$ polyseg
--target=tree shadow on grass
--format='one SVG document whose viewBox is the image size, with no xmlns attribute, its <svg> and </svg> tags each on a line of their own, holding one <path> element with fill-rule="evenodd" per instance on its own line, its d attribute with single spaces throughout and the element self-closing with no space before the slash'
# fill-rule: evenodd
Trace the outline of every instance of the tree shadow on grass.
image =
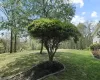
<svg viewBox="0 0 100 80">
<path fill-rule="evenodd" d="M 57 52 L 55 56 L 54 60 L 56 60 L 64 64 L 65 66 L 65 71 L 63 73 L 55 75 L 56 77 L 57 75 L 58 80 L 66 80 L 64 79 L 68 80 L 66 79 L 71 80 L 91 80 L 95 79 L 93 80 L 98 80 L 99 76 L 98 74 L 100 74 L 100 67 L 97 66 L 100 66 L 100 62 L 92 57 L 91 55 L 78 54 L 69 52 Z M 2 71 L 0 71 L 0 76 L 4 77 L 7 76 L 5 77 L 12 75 L 13 75 L 22 71 L 22 72 L 25 71 L 26 71 L 35 65 L 43 61 L 49 60 L 48 59 L 48 58 L 47 54 L 44 54 L 42 55 L 38 53 L 34 54 L 35 53 L 31 53 L 25 56 L 19 57 L 21 58 L 15 58 L 17 59 L 13 62 L 8 64 L 3 68 L 2 67 Z M 96 74 L 96 78 L 97 79 L 93 78 Z"/>
<path fill-rule="evenodd" d="M 16 59 L 15 61 L 8 64 L 4 67 L 3 67 L 1 71 L 0 69 L 0 75 L 1 77 L 5 77 L 9 76 L 14 75 L 17 73 L 22 72 L 20 71 L 25 71 L 29 69 L 33 66 L 34 66 L 39 63 L 46 60 L 46 54 L 41 55 L 37 53 L 33 54 L 35 53 L 31 53 L 28 55 L 17 58 Z"/>
</svg>

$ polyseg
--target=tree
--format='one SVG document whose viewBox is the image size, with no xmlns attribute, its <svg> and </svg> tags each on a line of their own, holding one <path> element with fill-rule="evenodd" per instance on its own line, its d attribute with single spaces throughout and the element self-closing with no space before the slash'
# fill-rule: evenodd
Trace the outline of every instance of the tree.
<svg viewBox="0 0 100 80">
<path fill-rule="evenodd" d="M 77 26 L 78 29 L 83 36 L 86 36 L 87 34 L 87 28 L 85 24 L 83 23 L 79 23 Z"/>
<path fill-rule="evenodd" d="M 75 14 L 75 6 L 73 6 L 70 2 L 69 4 L 69 0 L 66 0 L 66 3 L 65 0 L 40 0 L 42 1 L 38 0 L 26 0 L 28 1 L 23 0 L 23 4 L 25 9 L 24 13 L 25 11 L 29 13 L 27 14 L 31 14 L 30 15 L 33 19 L 36 18 L 36 19 L 39 18 L 54 18 L 58 19 L 62 21 L 70 21 L 73 17 Z"/>
<path fill-rule="evenodd" d="M 91 34 L 92 32 L 91 31 L 92 23 L 88 22 L 84 23 L 79 23 L 77 26 L 78 29 L 82 35 L 82 37 L 80 37 L 79 41 L 80 42 L 76 45 L 80 47 L 77 49 L 85 49 L 91 45 L 92 43 L 92 38 Z"/>
<path fill-rule="evenodd" d="M 85 24 L 83 23 L 79 23 L 77 26 L 78 29 L 82 36 L 81 36 L 77 45 L 76 44 L 77 48 L 78 49 L 85 49 L 87 45 L 85 40 L 87 35 L 87 28 Z"/>
<path fill-rule="evenodd" d="M 26 9 L 34 20 L 35 17 L 35 19 L 42 18 L 53 18 L 58 19 L 64 22 L 68 21 L 72 21 L 71 20 L 75 14 L 75 7 L 71 4 L 67 2 L 65 2 L 65 0 L 27 0 L 27 2 L 24 1 L 24 6 L 25 4 Z M 40 53 L 42 53 L 43 47 L 43 43 L 41 43 L 41 49 Z M 67 1 L 69 0 L 66 0 Z"/>
<path fill-rule="evenodd" d="M 98 38 L 100 38 L 100 31 L 98 31 L 97 34 Z M 99 26 L 100 28 L 100 21 L 99 21 L 96 26 L 97 28 Z"/>
<path fill-rule="evenodd" d="M 67 39 L 68 40 L 71 38 L 69 37 L 73 37 L 74 41 L 77 42 L 78 38 L 80 35 L 80 34 L 77 29 L 74 25 L 68 22 L 67 24 L 60 21 L 56 19 L 47 19 L 43 18 L 41 19 L 35 20 L 28 26 L 28 30 L 31 36 L 37 38 L 38 38 L 43 41 L 43 43 L 45 47 L 47 50 L 49 57 L 49 61 L 53 61 L 53 58 L 55 54 L 57 49 L 58 49 L 59 45 L 59 43 Z"/>
<path fill-rule="evenodd" d="M 15 6 L 15 2 L 17 1 L 9 0 L 10 1 L 6 0 L 5 1 L 1 1 L 2 5 L 1 4 L 0 9 L 4 14 L 6 19 L 2 21 L 2 25 L 0 26 L 4 29 L 7 29 L 11 31 L 10 35 L 11 33 L 10 40 L 10 53 L 14 52 L 13 51 L 13 38 L 14 34 L 12 33 L 14 33 L 15 23 L 15 12 L 16 14 L 15 10 L 16 12 Z"/>
<path fill-rule="evenodd" d="M 11 36 L 10 41 L 10 53 L 14 52 L 13 51 L 13 48 L 15 53 L 17 50 L 17 43 L 18 35 L 22 34 L 23 31 L 24 33 L 25 27 L 27 24 L 28 23 L 29 23 L 28 19 L 28 15 L 24 12 L 24 8 L 23 7 L 25 6 L 22 6 L 22 0 L 14 0 L 16 1 L 12 0 L 1 0 L 2 5 L 0 6 L 0 10 L 4 13 L 5 17 L 3 18 L 5 18 L 2 22 L 1 28 L 2 26 L 3 29 L 7 29 L 11 31 L 11 35 L 10 38 Z"/>
<path fill-rule="evenodd" d="M 6 42 L 4 39 L 0 39 L 0 53 L 4 53 L 6 49 L 6 45 L 7 47 Z"/>
</svg>

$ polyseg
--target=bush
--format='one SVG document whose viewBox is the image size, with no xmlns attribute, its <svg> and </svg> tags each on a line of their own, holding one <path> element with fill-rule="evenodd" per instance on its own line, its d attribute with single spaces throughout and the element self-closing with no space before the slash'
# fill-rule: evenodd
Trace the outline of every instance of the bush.
<svg viewBox="0 0 100 80">
<path fill-rule="evenodd" d="M 90 47 L 90 48 L 92 51 L 100 49 L 100 44 L 92 44 Z"/>
<path fill-rule="evenodd" d="M 68 40 L 72 37 L 75 43 L 76 42 L 77 42 L 79 38 L 81 35 L 76 27 L 76 26 L 69 22 L 65 23 L 60 21 L 61 20 L 53 19 L 42 18 L 42 19 L 35 20 L 28 26 L 28 30 L 31 36 L 40 40 L 41 42 L 41 44 L 43 44 L 47 51 L 49 56 L 49 61 L 53 61 L 53 58 L 59 46 L 60 42 L 67 40 Z"/>
</svg>

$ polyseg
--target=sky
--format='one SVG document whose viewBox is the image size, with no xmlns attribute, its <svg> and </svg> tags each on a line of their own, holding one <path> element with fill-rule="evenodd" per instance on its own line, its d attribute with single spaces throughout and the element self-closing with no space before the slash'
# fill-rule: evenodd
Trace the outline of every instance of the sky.
<svg viewBox="0 0 100 80">
<path fill-rule="evenodd" d="M 71 4 L 72 3 L 76 6 L 76 10 L 75 15 L 72 20 L 73 23 L 78 24 L 79 22 L 83 22 L 82 23 L 86 21 L 95 21 L 95 22 L 99 21 L 100 17 L 99 13 L 100 14 L 99 4 L 100 6 L 100 0 L 70 0 Z M 1 11 L 0 14 L 0 20 L 2 16 L 3 18 L 4 16 L 4 15 Z M 67 0 L 65 0 L 65 1 L 66 1 Z"/>
<path fill-rule="evenodd" d="M 99 16 L 100 12 L 100 0 L 72 0 L 73 3 L 76 7 L 76 12 L 74 18 L 72 20 L 73 23 L 78 24 L 79 22 L 83 22 L 82 23 L 87 21 L 91 21 L 98 22 L 100 19 L 100 14 Z"/>
</svg>

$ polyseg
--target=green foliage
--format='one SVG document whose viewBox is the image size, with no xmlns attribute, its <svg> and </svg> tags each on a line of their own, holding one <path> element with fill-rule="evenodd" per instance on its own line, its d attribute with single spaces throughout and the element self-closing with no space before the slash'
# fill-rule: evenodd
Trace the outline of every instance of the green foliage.
<svg viewBox="0 0 100 80">
<path fill-rule="evenodd" d="M 91 43 L 92 45 L 93 40 L 92 35 L 91 37 L 92 33 L 91 30 L 92 32 L 92 26 L 91 28 L 92 23 L 91 22 L 87 22 L 85 23 L 79 23 L 77 26 L 78 29 L 82 36 L 80 38 L 76 46 L 76 49 L 87 49 L 85 48 L 90 47 Z"/>
<path fill-rule="evenodd" d="M 40 0 L 42 1 L 38 0 L 16 0 L 18 1 L 10 0 L 1 0 L 1 6 L 2 8 L 0 9 L 5 16 L 6 17 L 2 17 L 2 21 L 0 25 L 0 29 L 5 29 L 11 31 L 12 35 L 11 33 L 10 46 L 9 44 L 10 48 L 10 52 L 12 52 L 13 51 L 12 48 L 13 50 L 12 46 L 14 45 L 14 52 L 16 52 L 16 47 L 19 47 L 16 44 L 17 39 L 21 36 L 23 37 L 24 32 L 26 35 L 27 33 L 27 32 L 25 28 L 25 26 L 29 24 L 29 22 L 30 22 L 34 19 L 47 17 L 48 18 L 53 18 L 58 19 L 62 21 L 71 21 L 71 20 L 75 14 L 75 6 L 71 5 L 73 4 L 63 2 L 66 0 Z M 15 41 L 14 42 L 14 43 L 11 42 Z M 12 38 L 13 37 L 15 38 Z"/>
<path fill-rule="evenodd" d="M 90 49 L 92 50 L 96 50 L 100 49 L 100 44 L 96 44 L 98 43 L 90 45 Z"/>
<path fill-rule="evenodd" d="M 24 1 L 24 2 L 26 6 L 25 5 L 27 12 L 28 10 L 29 15 L 30 13 L 31 15 L 36 17 L 36 15 L 40 17 L 41 18 L 45 18 L 43 17 L 50 18 L 54 18 L 58 19 L 62 21 L 71 21 L 71 20 L 75 14 L 75 6 L 71 5 L 73 4 L 67 3 L 66 4 L 65 0 L 40 0 L 42 1 L 38 0 L 27 0 L 27 2 Z"/>
<path fill-rule="evenodd" d="M 17 47 L 18 47 L 16 42 L 17 42 L 18 37 L 23 35 L 25 33 L 26 35 L 27 32 L 25 26 L 29 23 L 28 19 L 28 15 L 24 12 L 24 7 L 23 9 L 24 5 L 22 5 L 23 3 L 22 2 L 24 1 L 20 0 L 15 1 L 13 0 L 1 0 L 1 5 L 2 3 L 1 7 L 3 8 L 0 9 L 4 15 L 4 17 L 2 17 L 2 21 L 0 27 L 0 29 L 4 29 L 10 31 L 11 31 L 11 35 L 10 39 L 11 37 L 10 42 L 10 50 L 9 50 L 11 54 L 13 51 L 16 52 L 17 51 Z M 14 47 L 14 50 L 13 49 Z"/>
<path fill-rule="evenodd" d="M 85 24 L 81 23 L 80 22 L 77 26 L 78 29 L 83 36 L 87 35 L 87 28 Z"/>
<path fill-rule="evenodd" d="M 90 47 L 85 48 L 87 49 L 83 49 L 86 50 L 90 50 Z"/>
<path fill-rule="evenodd" d="M 28 26 L 28 30 L 31 35 L 32 36 L 37 38 L 42 39 L 42 37 L 48 39 L 56 38 L 60 40 L 61 41 L 68 39 L 70 39 L 70 37 L 74 37 L 75 43 L 77 41 L 79 36 L 80 36 L 80 34 L 77 29 L 74 25 L 68 22 L 69 23 L 64 23 L 58 20 L 54 19 L 49 19 L 45 18 L 47 19 L 43 18 L 41 19 L 35 20 Z"/>
<path fill-rule="evenodd" d="M 41 46 L 40 41 L 36 39 L 32 39 L 31 44 L 31 49 L 34 50 L 40 50 Z"/>
<path fill-rule="evenodd" d="M 62 29 L 62 23 L 60 21 L 51 19 L 41 19 L 37 20 L 33 21 L 34 22 L 30 25 L 29 25 L 28 29 L 29 31 L 32 35 L 33 36 L 39 38 L 43 37 L 41 36 L 51 38 L 61 36 L 59 35 L 60 31 L 58 31 Z M 54 33 L 55 33 L 55 34 L 54 35 Z"/>
<path fill-rule="evenodd" d="M 56 19 L 51 19 L 44 18 L 36 20 L 35 20 L 28 26 L 28 30 L 31 36 L 36 38 L 40 39 L 43 43 L 48 52 L 49 56 L 49 60 L 51 56 L 52 60 L 54 56 L 54 53 L 55 55 L 57 48 L 58 50 L 59 43 L 65 40 L 69 40 L 71 36 L 72 38 L 73 36 L 74 41 L 77 42 L 78 38 L 80 35 L 80 34 L 77 29 L 74 25 L 68 22 L 66 23 L 60 21 Z"/>
</svg>

